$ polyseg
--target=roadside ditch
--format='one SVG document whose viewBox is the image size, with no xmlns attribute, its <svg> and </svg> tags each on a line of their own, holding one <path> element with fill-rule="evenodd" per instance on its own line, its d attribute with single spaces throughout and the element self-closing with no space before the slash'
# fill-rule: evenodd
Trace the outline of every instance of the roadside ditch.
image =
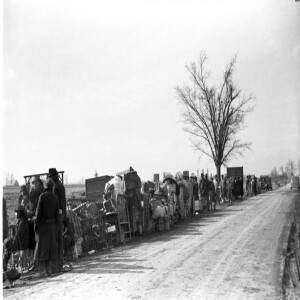
<svg viewBox="0 0 300 300">
<path fill-rule="evenodd" d="M 291 216 L 290 230 L 289 230 L 287 242 L 284 243 L 284 247 L 283 251 L 285 259 L 284 260 L 283 278 L 282 282 L 283 298 L 285 300 L 295 300 L 300 299 L 300 237 L 300 206 L 299 197 L 296 197 L 294 213 Z"/>
</svg>

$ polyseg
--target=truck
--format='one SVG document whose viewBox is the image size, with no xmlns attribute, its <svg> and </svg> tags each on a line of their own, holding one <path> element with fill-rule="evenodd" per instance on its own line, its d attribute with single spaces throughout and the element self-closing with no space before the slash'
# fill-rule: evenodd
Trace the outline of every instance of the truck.
<svg viewBox="0 0 300 300">
<path fill-rule="evenodd" d="M 297 188 L 295 189 L 300 189 L 299 177 L 297 176 L 293 176 L 291 179 L 291 184 L 290 189 Z"/>
<path fill-rule="evenodd" d="M 227 177 L 233 177 L 238 178 L 242 177 L 243 179 L 243 167 L 227 167 Z"/>
</svg>

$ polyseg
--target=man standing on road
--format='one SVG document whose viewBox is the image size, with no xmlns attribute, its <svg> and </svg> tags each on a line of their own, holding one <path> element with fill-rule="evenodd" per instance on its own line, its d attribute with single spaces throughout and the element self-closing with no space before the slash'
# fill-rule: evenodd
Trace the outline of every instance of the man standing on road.
<svg viewBox="0 0 300 300">
<path fill-rule="evenodd" d="M 209 205 L 211 212 L 214 208 L 214 211 L 216 211 L 216 191 L 214 181 L 212 176 L 209 182 L 209 201 L 210 207 Z"/>
<path fill-rule="evenodd" d="M 36 211 L 36 218 L 34 227 L 36 234 L 36 247 L 34 257 L 37 262 L 38 260 L 39 268 L 39 272 L 38 277 L 45 277 L 52 274 L 53 270 L 52 266 L 53 262 L 57 259 L 57 248 L 56 229 L 56 225 L 58 221 L 59 213 L 59 207 L 58 198 L 54 195 L 53 190 L 54 183 L 52 179 L 48 178 L 46 184 L 46 188 L 44 192 L 40 195 Z"/>
<path fill-rule="evenodd" d="M 55 264 L 54 271 L 55 272 L 59 272 L 63 271 L 63 236 L 64 228 L 66 225 L 66 200 L 65 189 L 62 183 L 59 178 L 59 175 L 56 169 L 57 168 L 50 168 L 48 177 L 51 178 L 54 182 L 53 192 L 57 197 L 59 201 L 59 213 L 57 225 L 57 242 L 58 254 L 58 258 Z"/>
<path fill-rule="evenodd" d="M 204 190 L 204 197 L 206 200 L 207 206 L 207 210 L 210 211 L 210 205 L 209 192 L 210 182 L 208 178 L 208 174 L 205 174 L 205 176 L 204 183 L 205 181 Z"/>
<path fill-rule="evenodd" d="M 202 202 L 204 212 L 207 209 L 206 204 L 207 206 L 205 195 L 206 184 L 205 180 L 204 175 L 205 174 L 201 173 L 201 178 L 199 182 L 199 190 L 200 198 Z"/>
<path fill-rule="evenodd" d="M 253 187 L 253 193 L 255 197 L 257 194 L 257 181 L 255 175 L 253 178 L 253 184 L 252 189 Z"/>
</svg>

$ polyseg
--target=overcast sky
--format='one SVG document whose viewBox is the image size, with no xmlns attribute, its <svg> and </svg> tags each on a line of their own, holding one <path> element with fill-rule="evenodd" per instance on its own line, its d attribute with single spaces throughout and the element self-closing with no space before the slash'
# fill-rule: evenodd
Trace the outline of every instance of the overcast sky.
<svg viewBox="0 0 300 300">
<path fill-rule="evenodd" d="M 212 74 L 212 82 L 218 84 L 225 67 L 235 53 L 238 57 L 234 78 L 241 89 L 256 96 L 256 108 L 247 119 L 247 127 L 241 134 L 242 139 L 252 143 L 252 151 L 245 153 L 244 157 L 230 162 L 229 166 L 244 166 L 244 174 L 268 174 L 273 167 L 284 165 L 289 158 L 298 161 L 300 140 L 300 3 L 292 0 L 276 1 L 141 1 L 97 1 L 60 0 L 42 1 L 4 0 L 3 51 L 3 152 L 4 172 L 13 173 L 15 178 L 22 182 L 22 175 L 46 172 L 53 167 L 66 172 L 70 181 L 93 177 L 96 169 L 100 175 L 114 174 L 131 166 L 137 170 L 143 180 L 153 179 L 153 173 L 172 172 L 187 170 L 191 172 L 208 168 L 210 173 L 215 173 L 215 167 L 209 159 L 194 150 L 180 122 L 180 110 L 174 87 L 189 82 L 184 65 L 198 59 L 200 52 L 205 51 L 209 59 L 208 66 Z"/>
</svg>

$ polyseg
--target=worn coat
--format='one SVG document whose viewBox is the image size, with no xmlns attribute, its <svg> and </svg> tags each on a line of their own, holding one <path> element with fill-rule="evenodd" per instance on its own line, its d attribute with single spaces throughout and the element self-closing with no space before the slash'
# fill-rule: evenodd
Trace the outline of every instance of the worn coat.
<svg viewBox="0 0 300 300">
<path fill-rule="evenodd" d="M 34 229 L 34 222 L 33 218 L 35 217 L 36 211 L 37 206 L 40 195 L 42 194 L 44 190 L 42 181 L 40 180 L 38 184 L 37 184 L 30 190 L 27 214 L 29 221 L 29 240 L 28 249 L 33 250 L 34 250 L 36 245 Z"/>
<path fill-rule="evenodd" d="M 216 187 L 214 181 L 210 181 L 209 184 L 209 194 L 210 202 L 215 202 L 216 200 Z"/>
<path fill-rule="evenodd" d="M 36 233 L 36 247 L 34 256 L 35 260 L 40 261 L 53 260 L 57 259 L 57 238 L 56 225 L 58 221 L 59 203 L 58 198 L 54 194 L 52 190 L 46 189 L 44 193 L 41 194 L 38 203 L 36 211 L 35 231 Z"/>
<path fill-rule="evenodd" d="M 54 193 L 57 197 L 59 201 L 59 209 L 63 210 L 62 211 L 62 221 L 65 222 L 66 222 L 66 217 L 67 219 L 66 212 L 66 197 L 64 185 L 62 184 L 60 180 L 56 180 L 58 181 L 55 181 L 55 186 L 54 184 L 53 191 Z"/>
<path fill-rule="evenodd" d="M 201 178 L 199 184 L 199 192 L 202 197 L 207 197 L 209 192 L 209 181 L 205 178 Z"/>
</svg>

